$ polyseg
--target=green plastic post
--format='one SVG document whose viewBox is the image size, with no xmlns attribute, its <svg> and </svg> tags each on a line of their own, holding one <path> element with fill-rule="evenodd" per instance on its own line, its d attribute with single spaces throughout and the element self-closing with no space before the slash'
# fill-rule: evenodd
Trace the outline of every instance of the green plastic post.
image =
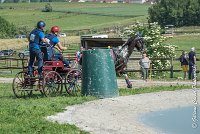
<svg viewBox="0 0 200 134">
<path fill-rule="evenodd" d="M 106 98 L 119 96 L 119 93 L 117 83 L 115 68 L 113 59 L 111 54 L 112 54 L 110 49 L 97 49 L 95 50 L 89 50 L 83 51 L 82 70 L 82 87 L 81 91 L 82 95 L 90 95 L 95 96 L 99 98 Z"/>
</svg>

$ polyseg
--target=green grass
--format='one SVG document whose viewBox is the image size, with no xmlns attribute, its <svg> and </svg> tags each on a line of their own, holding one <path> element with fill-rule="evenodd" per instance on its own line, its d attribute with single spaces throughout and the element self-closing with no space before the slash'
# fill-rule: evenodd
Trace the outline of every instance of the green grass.
<svg viewBox="0 0 200 134">
<path fill-rule="evenodd" d="M 148 4 L 133 4 L 123 3 L 125 4 L 119 3 L 114 4 L 108 3 L 96 3 L 92 2 L 82 3 L 76 3 L 58 2 L 52 2 L 51 5 L 53 9 L 53 11 L 68 11 L 82 13 L 96 13 L 102 15 L 112 15 L 131 16 L 136 16 L 145 15 L 149 14 L 147 12 L 148 8 L 152 5 Z M 1 8 L 8 9 L 13 10 L 17 9 L 30 10 L 38 10 L 42 11 L 47 3 L 5 3 L 0 5 Z"/>
<path fill-rule="evenodd" d="M 106 3 L 108 4 L 102 3 L 87 3 L 85 4 L 80 4 L 84 6 L 82 7 L 69 7 L 65 6 L 58 8 L 60 9 L 54 9 L 60 11 L 65 11 L 79 13 L 84 13 L 98 15 L 118 16 L 125 16 L 129 17 L 142 16 L 147 15 L 147 11 L 150 6 L 151 5 L 143 4 L 112 4 Z"/>
<path fill-rule="evenodd" d="M 36 24 L 40 20 L 44 20 L 47 24 L 46 30 L 51 28 L 54 24 L 60 26 L 63 31 L 75 30 L 86 29 L 97 29 L 107 27 L 112 27 L 116 25 L 123 25 L 130 24 L 136 21 L 146 21 L 147 14 L 147 10 L 150 5 L 142 4 L 121 4 L 87 3 L 75 3 L 60 2 L 56 3 L 52 3 L 53 10 L 62 10 L 62 12 L 50 12 L 52 13 L 44 12 L 40 12 L 44 7 L 46 3 L 30 3 L 4 4 L 0 5 L 0 15 L 10 22 L 18 26 L 25 26 L 29 28 L 27 29 L 32 29 Z M 72 12 L 80 12 L 78 13 L 65 13 L 69 11 Z M 89 15 L 92 13 L 98 15 Z M 130 17 L 132 16 L 140 16 L 138 17 Z M 86 13 L 88 14 L 81 14 Z M 111 16 L 104 16 L 109 15 Z M 9 8 L 12 7 L 12 9 Z"/>
<path fill-rule="evenodd" d="M 188 52 L 189 52 L 191 47 L 199 48 L 200 36 L 198 35 L 179 35 L 175 36 L 171 38 L 169 38 L 166 42 L 177 46 L 178 48 L 176 49 L 180 50 L 184 50 Z M 176 54 L 180 55 L 181 53 L 181 51 L 177 52 Z M 197 52 L 200 52 L 198 49 Z"/>
<path fill-rule="evenodd" d="M 11 90 L 11 85 L 9 84 L 0 84 L 0 101 L 1 101 L 0 105 L 1 109 L 0 110 L 0 128 L 1 132 L 0 133 L 5 134 L 13 133 L 18 134 L 28 134 L 38 133 L 53 134 L 57 133 L 62 134 L 76 134 L 80 133 L 83 134 L 87 133 L 83 131 L 74 126 L 75 125 L 63 124 L 53 123 L 46 120 L 45 117 L 62 111 L 67 106 L 82 103 L 86 101 L 90 101 L 96 99 L 93 97 L 67 97 L 65 96 L 50 98 L 41 97 L 37 98 L 38 97 L 23 99 L 17 99 L 13 97 L 13 94 Z"/>
<path fill-rule="evenodd" d="M 122 23 L 125 21 L 129 20 L 131 18 L 119 17 L 99 16 L 92 15 L 80 14 L 78 15 L 73 13 L 69 14 L 63 13 L 58 12 L 48 13 L 38 11 L 34 11 L 14 10 L 7 10 L 3 12 L 3 11 L 0 10 L 0 14 L 2 14 L 2 18 L 3 17 L 17 26 L 25 26 L 29 28 L 29 29 L 34 28 L 38 20 L 43 20 L 45 21 L 47 25 L 46 30 L 53 26 L 53 25 L 57 25 L 63 30 L 61 31 L 74 30 L 84 29 L 97 28 L 103 27 L 109 25 L 111 25 L 110 26 L 114 24 L 117 25 L 117 23 Z M 19 16 L 17 18 L 13 17 L 15 16 Z M 7 12 L 7 13 L 4 14 L 4 12 Z M 25 18 L 26 19 L 21 19 L 21 18 Z"/>
<path fill-rule="evenodd" d="M 95 97 L 73 97 L 65 96 L 46 98 L 47 97 L 42 97 L 38 95 L 31 98 L 22 99 L 18 99 L 14 98 L 12 93 L 11 84 L 0 84 L 0 101 L 1 101 L 0 105 L 1 109 L 0 110 L 0 129 L 2 134 L 29 134 L 38 133 L 53 134 L 57 133 L 62 134 L 85 134 L 88 132 L 85 132 L 73 125 L 53 123 L 46 120 L 45 117 L 52 115 L 59 112 L 62 112 L 65 107 L 70 105 L 79 104 L 88 101 L 95 100 Z M 190 88 L 186 86 L 170 86 L 166 87 L 162 86 L 160 87 L 149 87 L 133 89 L 120 89 L 120 95 L 131 95 L 151 92 L 166 91 L 171 91 Z"/>
</svg>

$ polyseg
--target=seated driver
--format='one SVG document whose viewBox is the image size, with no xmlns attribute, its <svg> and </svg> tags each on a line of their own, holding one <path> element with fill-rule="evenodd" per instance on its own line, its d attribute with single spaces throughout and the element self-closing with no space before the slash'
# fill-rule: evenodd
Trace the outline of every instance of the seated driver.
<svg viewBox="0 0 200 134">
<path fill-rule="evenodd" d="M 67 49 L 66 47 L 62 46 L 58 37 L 57 37 L 60 32 L 60 28 L 57 26 L 53 26 L 51 29 L 51 33 L 46 35 L 46 39 L 47 38 L 50 45 L 50 48 L 52 48 L 53 56 L 53 58 L 57 60 L 57 59 L 62 61 L 65 67 L 69 67 L 69 64 L 70 62 L 64 58 L 60 52 L 62 52 L 62 51 Z M 59 51 L 57 51 L 53 48 L 55 48 Z"/>
</svg>

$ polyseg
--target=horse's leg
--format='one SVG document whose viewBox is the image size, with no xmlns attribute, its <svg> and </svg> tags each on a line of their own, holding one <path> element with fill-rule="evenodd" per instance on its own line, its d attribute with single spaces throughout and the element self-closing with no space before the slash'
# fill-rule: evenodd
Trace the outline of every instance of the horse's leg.
<svg viewBox="0 0 200 134">
<path fill-rule="evenodd" d="M 129 79 L 127 74 L 125 72 L 124 77 L 125 75 L 125 79 L 127 86 L 127 88 L 132 88 L 132 84 Z"/>
</svg>

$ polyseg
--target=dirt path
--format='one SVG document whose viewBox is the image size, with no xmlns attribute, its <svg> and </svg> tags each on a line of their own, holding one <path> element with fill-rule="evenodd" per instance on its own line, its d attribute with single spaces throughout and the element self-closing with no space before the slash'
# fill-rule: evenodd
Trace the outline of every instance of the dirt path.
<svg viewBox="0 0 200 134">
<path fill-rule="evenodd" d="M 177 85 L 192 85 L 192 81 L 187 80 L 185 81 L 181 81 L 177 80 L 173 81 L 147 81 L 147 82 L 143 80 L 129 80 L 132 82 L 133 86 L 133 88 L 144 87 L 160 86 L 164 86 Z M 127 87 L 126 86 L 125 80 L 122 79 L 118 79 L 118 87 L 121 88 Z M 200 82 L 197 82 L 197 84 L 200 84 Z"/>
<path fill-rule="evenodd" d="M 146 81 L 148 82 L 141 80 L 130 80 L 132 83 L 133 84 L 133 88 L 143 87 L 152 86 L 157 86 L 161 85 L 165 86 L 176 85 L 192 85 L 192 82 L 190 81 L 177 81 L 179 80 L 173 81 Z M 118 79 L 117 81 L 119 89 L 120 88 L 126 88 L 126 84 L 124 79 Z M 14 78 L 4 78 L 0 77 L 0 83 L 12 83 L 13 79 Z M 200 84 L 200 82 L 197 83 Z"/>
<path fill-rule="evenodd" d="M 0 83 L 12 83 L 13 79 L 14 78 L 4 78 L 0 77 Z"/>
</svg>

